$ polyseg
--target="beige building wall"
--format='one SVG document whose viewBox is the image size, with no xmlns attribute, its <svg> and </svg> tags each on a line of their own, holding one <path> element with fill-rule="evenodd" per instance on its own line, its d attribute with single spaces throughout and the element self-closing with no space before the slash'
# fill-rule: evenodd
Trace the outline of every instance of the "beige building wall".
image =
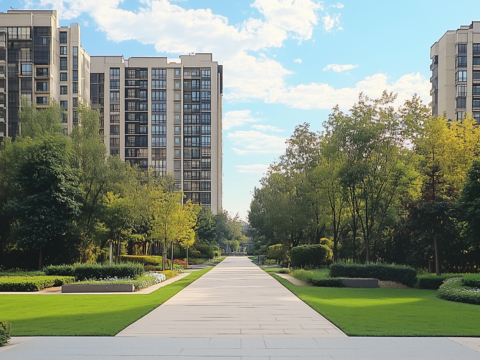
<svg viewBox="0 0 480 360">
<path fill-rule="evenodd" d="M 480 124 L 480 22 L 475 21 L 470 25 L 462 26 L 456 30 L 449 30 L 431 47 L 430 54 L 432 61 L 430 68 L 432 72 L 431 80 L 432 86 L 431 90 L 433 110 L 433 115 L 441 115 L 445 114 L 447 119 L 452 120 L 464 119 L 470 113 Z"/>
</svg>

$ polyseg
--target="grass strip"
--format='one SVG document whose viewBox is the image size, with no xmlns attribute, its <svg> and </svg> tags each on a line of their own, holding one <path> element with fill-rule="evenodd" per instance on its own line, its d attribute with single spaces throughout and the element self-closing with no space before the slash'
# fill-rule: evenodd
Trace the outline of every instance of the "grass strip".
<svg viewBox="0 0 480 360">
<path fill-rule="evenodd" d="M 115 335 L 126 327 L 162 304 L 212 268 L 193 272 L 188 276 L 174 283 L 161 288 L 151 294 L 139 295 L 0 295 L 0 312 L 2 319 L 12 323 L 12 336 L 111 336 Z"/>
<path fill-rule="evenodd" d="M 274 274 L 274 269 L 264 269 L 273 276 L 288 289 L 306 303 L 337 326 L 349 336 L 480 336 L 480 308 L 475 305 L 446 301 L 438 298 L 438 292 L 434 290 L 379 288 L 371 289 L 337 288 L 296 286 Z"/>
</svg>

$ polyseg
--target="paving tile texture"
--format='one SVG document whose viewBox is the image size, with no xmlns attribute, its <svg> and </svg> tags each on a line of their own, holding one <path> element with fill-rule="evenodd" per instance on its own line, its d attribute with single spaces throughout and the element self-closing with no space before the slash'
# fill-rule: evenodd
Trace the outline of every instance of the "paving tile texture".
<svg viewBox="0 0 480 360">
<path fill-rule="evenodd" d="M 260 337 L 264 336 L 287 337 L 346 337 L 346 335 L 334 325 L 303 302 L 277 281 L 245 257 L 229 257 L 203 276 L 159 307 L 125 329 L 117 335 L 122 337 L 131 336 L 139 337 L 144 336 L 162 337 L 169 336 L 196 337 Z"/>
</svg>

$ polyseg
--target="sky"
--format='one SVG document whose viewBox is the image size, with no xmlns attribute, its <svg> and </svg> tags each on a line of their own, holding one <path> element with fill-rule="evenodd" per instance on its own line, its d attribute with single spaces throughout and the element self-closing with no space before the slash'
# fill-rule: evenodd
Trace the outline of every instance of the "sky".
<svg viewBox="0 0 480 360">
<path fill-rule="evenodd" d="M 213 53 L 213 59 L 224 66 L 223 129 L 223 207 L 233 215 L 237 213 L 246 220 L 253 191 L 271 163 L 285 152 L 285 139 L 290 137 L 296 125 L 308 122 L 314 131 L 322 131 L 322 125 L 335 105 L 346 111 L 354 105 L 360 92 L 376 98 L 385 90 L 398 93 L 397 105 L 417 93 L 425 103 L 430 103 L 430 46 L 446 32 L 480 19 L 480 0 L 464 0 L 459 7 L 450 1 L 435 0 L 371 1 L 261 0 L 47 0 L 7 1 L 0 0 L 0 10 L 5 12 L 11 7 L 18 9 L 55 9 L 60 12 L 60 25 L 80 24 L 83 47 L 92 55 L 163 56 L 174 59 L 183 54 L 202 52 Z"/>
</svg>

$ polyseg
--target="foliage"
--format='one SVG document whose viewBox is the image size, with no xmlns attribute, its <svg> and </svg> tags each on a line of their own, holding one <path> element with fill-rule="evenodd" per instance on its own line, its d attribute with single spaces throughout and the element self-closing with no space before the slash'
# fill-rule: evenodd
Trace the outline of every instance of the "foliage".
<svg viewBox="0 0 480 360">
<path fill-rule="evenodd" d="M 291 272 L 291 275 L 296 278 L 310 284 L 314 286 L 325 287 L 345 287 L 341 279 L 328 277 L 328 271 L 309 271 L 301 269 L 299 270 L 295 270 Z"/>
<path fill-rule="evenodd" d="M 196 250 L 199 251 L 198 256 L 197 254 L 196 258 L 203 258 L 212 259 L 215 257 L 214 250 L 215 250 L 213 246 L 212 245 L 204 244 L 196 244 L 195 247 Z"/>
<path fill-rule="evenodd" d="M 480 160 L 475 159 L 467 174 L 467 178 L 461 192 L 461 196 L 459 202 L 462 213 L 460 218 L 466 222 L 465 232 L 470 243 L 478 248 L 480 245 L 478 233 L 480 234 L 480 210 Z"/>
<path fill-rule="evenodd" d="M 417 282 L 417 273 L 413 268 L 406 266 L 379 264 L 369 264 L 361 265 L 341 263 L 335 263 L 330 266 L 330 276 L 333 277 L 362 278 L 374 278 L 385 281 L 391 281 L 398 282 L 410 287 L 414 287 Z"/>
<path fill-rule="evenodd" d="M 164 270 L 166 271 L 161 271 L 163 272 L 161 273 L 165 275 L 167 279 L 169 279 L 175 276 L 176 276 L 176 272 L 174 271 L 168 270 Z"/>
<path fill-rule="evenodd" d="M 13 276 L 9 277 L 0 277 L 0 291 L 37 291 L 54 286 L 60 286 L 65 284 L 69 284 L 75 282 L 75 278 L 71 276 L 30 276 L 26 277 L 20 276 Z"/>
<path fill-rule="evenodd" d="M 8 342 L 11 336 L 11 325 L 9 322 L 5 321 L 0 321 L 0 347 L 6 345 Z"/>
<path fill-rule="evenodd" d="M 109 265 L 89 264 L 82 264 L 78 263 L 73 265 L 49 266 L 45 267 L 44 270 L 47 275 L 74 276 L 76 280 L 101 279 L 117 277 L 120 278 L 129 278 L 134 279 L 140 276 L 144 273 L 144 268 L 142 264 L 134 263 L 129 263 Z"/>
<path fill-rule="evenodd" d="M 479 289 L 480 289 L 480 275 L 466 275 L 462 277 L 462 284 L 463 286 L 472 287 Z"/>
<path fill-rule="evenodd" d="M 456 302 L 460 302 L 478 305 L 480 305 L 480 288 L 466 289 L 462 284 L 464 280 L 460 278 L 450 278 L 445 281 L 440 287 L 438 291 L 438 297 L 442 299 Z"/>
<path fill-rule="evenodd" d="M 138 263 L 146 265 L 155 265 L 153 266 L 161 265 L 163 259 L 159 256 L 141 256 L 125 255 L 121 255 L 120 258 L 122 262 L 127 262 Z"/>
<path fill-rule="evenodd" d="M 416 278 L 418 278 L 416 286 L 416 288 L 423 289 L 425 289 L 438 290 L 440 286 L 444 283 L 445 280 L 458 276 L 453 274 L 451 275 L 444 275 L 440 276 L 430 275 L 421 275 Z"/>
<path fill-rule="evenodd" d="M 291 257 L 292 267 L 304 267 L 308 266 L 313 267 L 318 267 L 322 265 L 325 265 L 328 260 L 331 259 L 332 254 L 332 250 L 328 246 L 324 245 L 304 245 L 302 246 L 294 247 L 291 251 Z"/>
<path fill-rule="evenodd" d="M 17 276 L 26 276 L 24 277 L 31 276 L 45 276 L 46 274 L 42 271 L 16 271 L 12 272 L 0 272 L 0 277 Z"/>
<path fill-rule="evenodd" d="M 135 289 L 136 290 L 140 290 L 154 285 L 166 280 L 166 275 L 159 273 L 147 273 L 135 279 L 127 278 L 118 278 L 116 277 L 97 280 L 84 280 L 75 284 L 96 285 L 103 285 L 126 284 L 133 284 Z"/>
</svg>

